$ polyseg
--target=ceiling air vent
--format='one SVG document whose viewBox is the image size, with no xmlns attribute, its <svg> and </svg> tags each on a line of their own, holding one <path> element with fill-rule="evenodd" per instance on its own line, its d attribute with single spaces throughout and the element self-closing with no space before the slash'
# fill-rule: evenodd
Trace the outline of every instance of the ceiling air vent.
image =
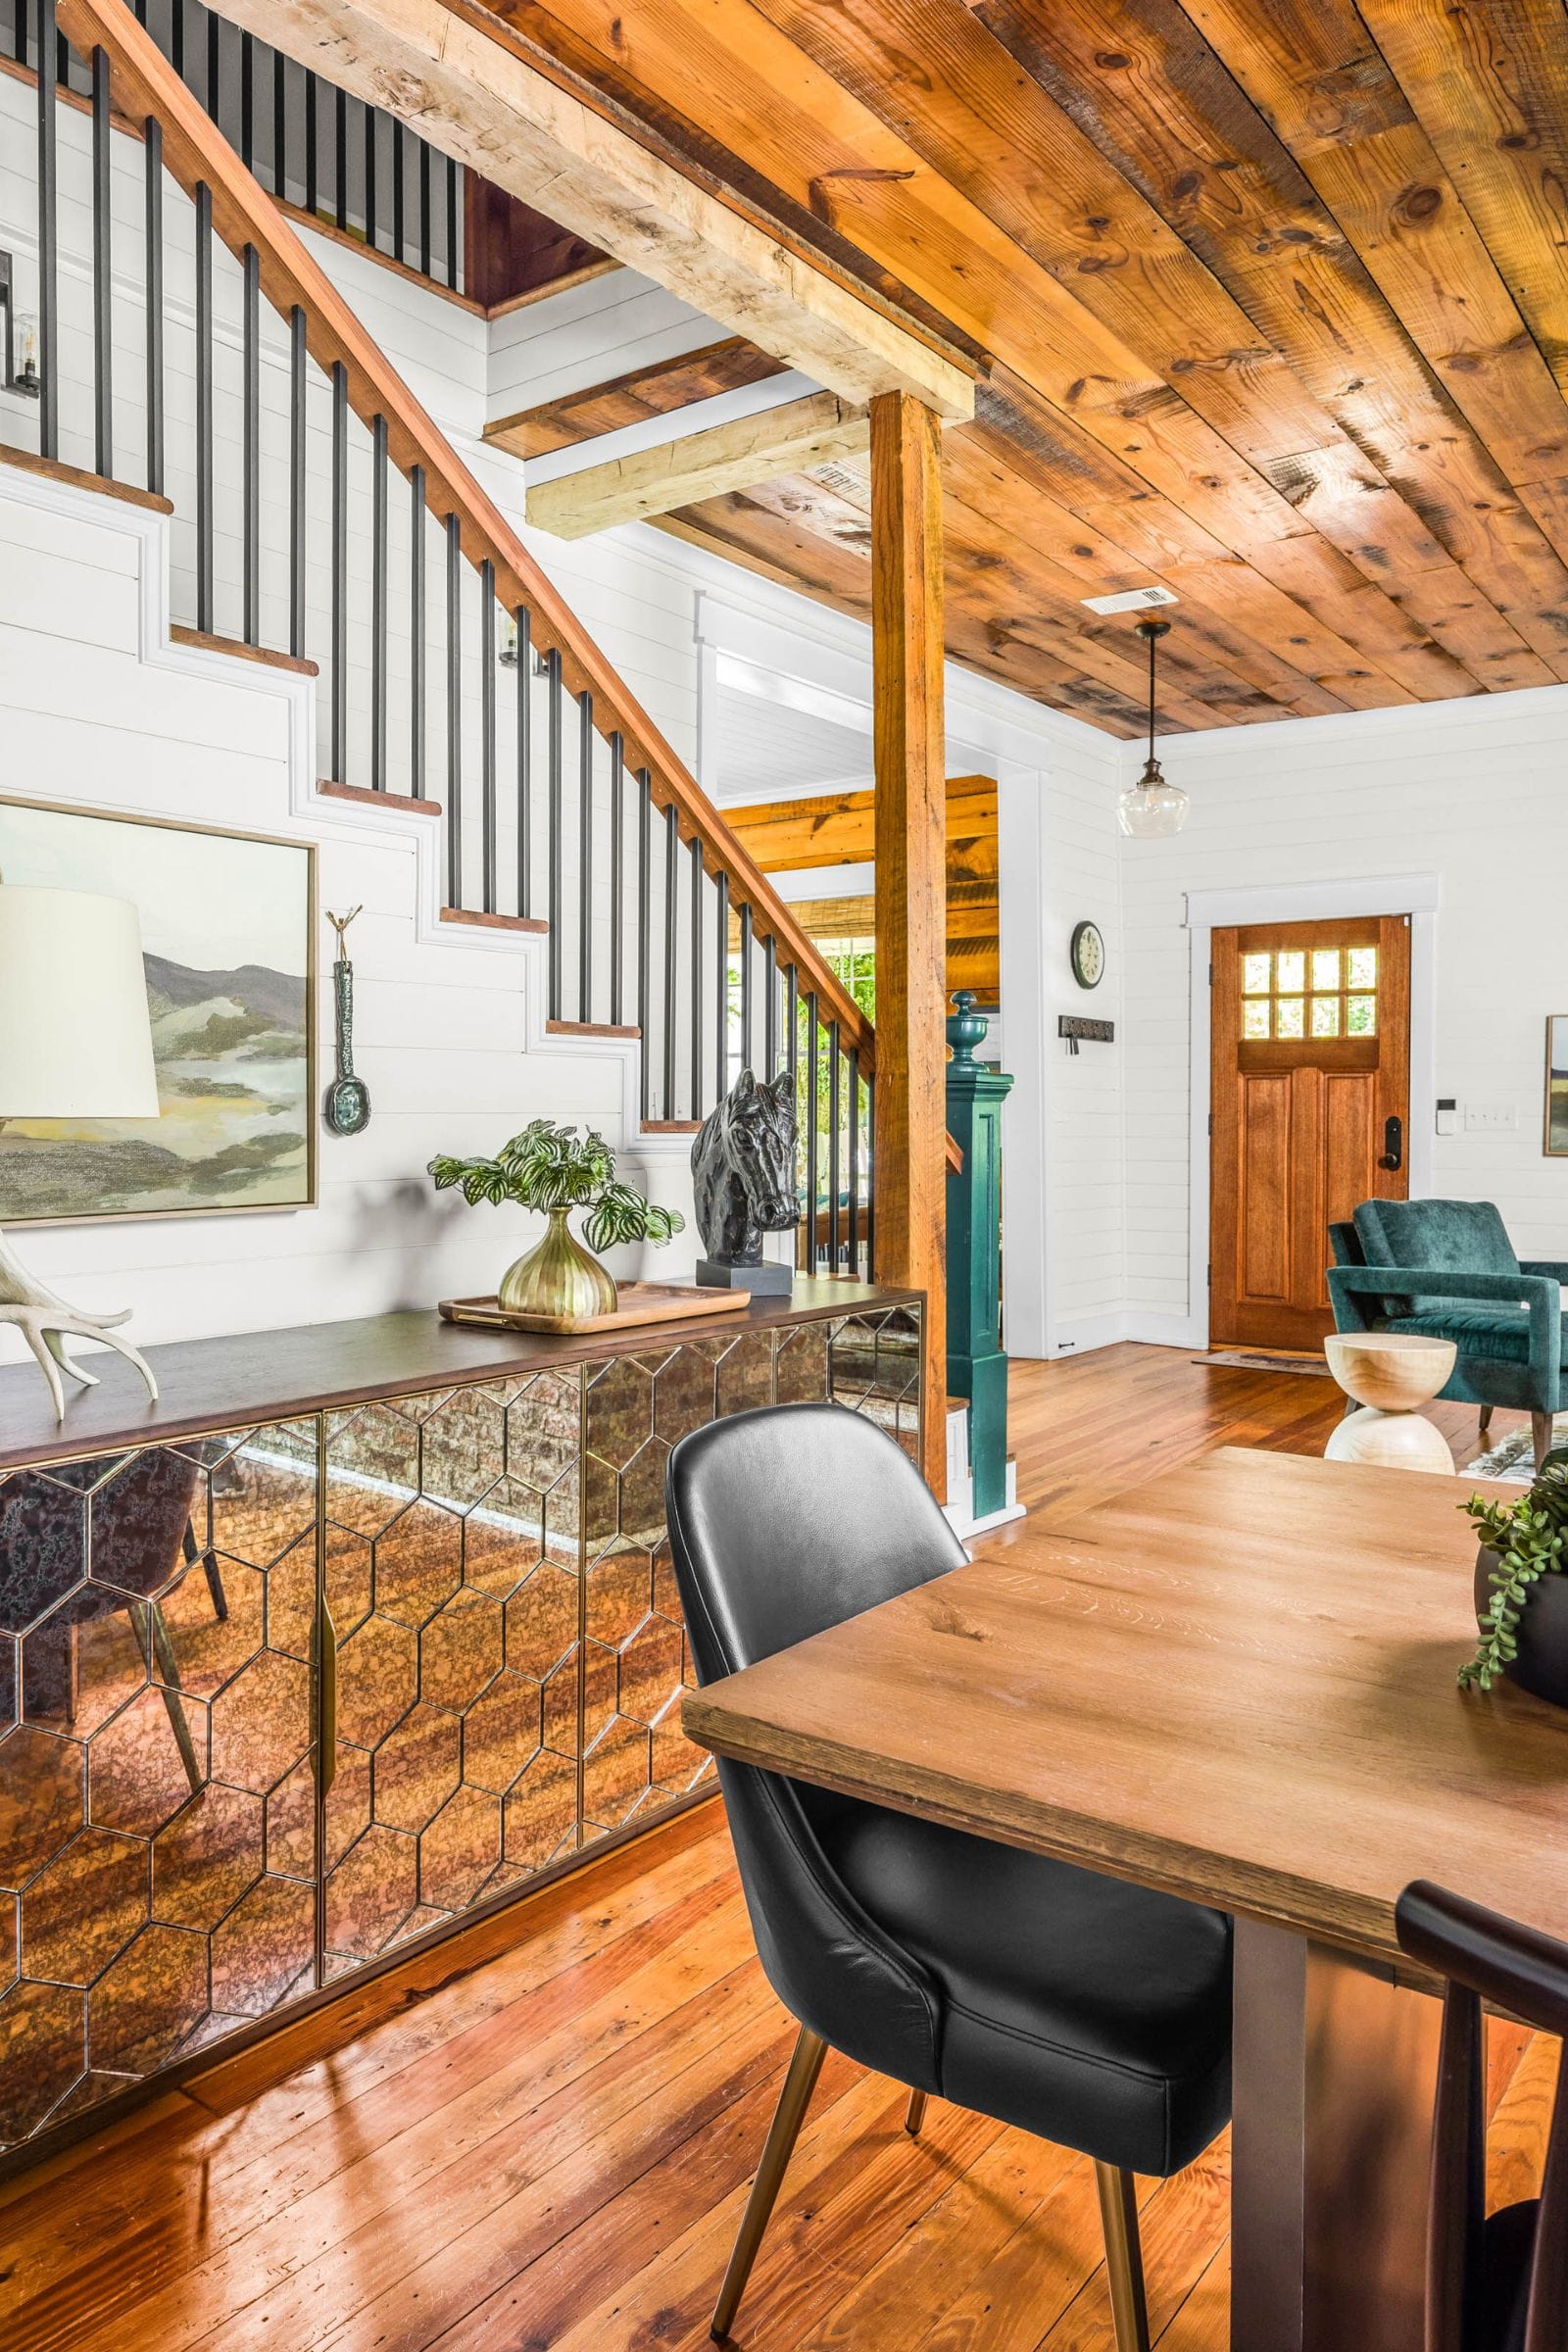
<svg viewBox="0 0 1568 2352">
<path fill-rule="evenodd" d="M 1099 614 L 1115 614 L 1148 608 L 1172 605 L 1179 600 L 1172 591 L 1157 585 L 1105 596 L 1085 598 L 1080 602 Z"/>
</svg>

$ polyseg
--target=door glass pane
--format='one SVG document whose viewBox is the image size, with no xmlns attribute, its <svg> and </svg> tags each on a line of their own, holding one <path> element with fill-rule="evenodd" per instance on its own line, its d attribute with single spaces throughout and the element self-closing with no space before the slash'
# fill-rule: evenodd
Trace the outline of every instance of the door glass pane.
<svg viewBox="0 0 1568 2352">
<path fill-rule="evenodd" d="M 1270 1035 L 1269 1004 L 1268 1000 L 1245 1001 L 1243 1007 L 1243 1039 L 1265 1039 Z"/>
<path fill-rule="evenodd" d="M 1314 990 L 1336 991 L 1340 988 L 1341 951 L 1335 948 L 1314 950 L 1312 954 L 1312 986 Z"/>
<path fill-rule="evenodd" d="M 1370 1036 L 1376 1032 L 1376 998 L 1370 995 L 1349 997 L 1347 1007 L 1347 1034 Z"/>
<path fill-rule="evenodd" d="M 1348 986 L 1356 990 L 1371 990 L 1376 988 L 1378 956 L 1377 947 L 1351 948 L 1347 953 Z"/>
<path fill-rule="evenodd" d="M 1270 972 L 1271 956 L 1266 953 L 1246 955 L 1243 958 L 1243 994 L 1250 995 L 1268 994 L 1270 987 Z"/>
<path fill-rule="evenodd" d="M 1298 997 L 1278 1000 L 1276 1017 L 1276 1035 L 1282 1039 L 1301 1039 L 1304 1035 L 1304 1001 Z"/>
<path fill-rule="evenodd" d="M 1340 1035 L 1340 1004 L 1337 997 L 1313 997 L 1311 1008 L 1311 1030 L 1314 1037 L 1334 1037 Z"/>
<path fill-rule="evenodd" d="M 1292 995 L 1301 992 L 1305 985 L 1305 952 L 1298 950 L 1281 950 L 1276 959 L 1277 973 L 1277 988 L 1281 995 Z"/>
</svg>

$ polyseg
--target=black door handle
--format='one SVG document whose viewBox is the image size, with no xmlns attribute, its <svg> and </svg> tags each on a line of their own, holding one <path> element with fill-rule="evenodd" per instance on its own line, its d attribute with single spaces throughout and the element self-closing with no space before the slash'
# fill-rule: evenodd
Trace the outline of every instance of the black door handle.
<svg viewBox="0 0 1568 2352">
<path fill-rule="evenodd" d="M 1378 1162 L 1380 1168 L 1389 1172 L 1396 1172 L 1402 1167 L 1402 1122 L 1398 1116 L 1391 1116 L 1385 1121 L 1384 1142 L 1384 1152 Z"/>
</svg>

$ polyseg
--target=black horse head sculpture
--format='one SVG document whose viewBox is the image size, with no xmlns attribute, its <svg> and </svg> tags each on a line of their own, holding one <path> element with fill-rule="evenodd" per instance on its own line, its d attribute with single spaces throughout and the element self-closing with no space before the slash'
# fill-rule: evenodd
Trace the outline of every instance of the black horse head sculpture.
<svg viewBox="0 0 1568 2352">
<path fill-rule="evenodd" d="M 692 1157 L 697 1220 L 709 1261 L 715 1265 L 759 1266 L 762 1261 L 761 1234 L 792 1229 L 799 1219 L 795 1167 L 796 1117 L 794 1081 L 789 1070 L 760 1085 L 748 1067 L 705 1122 L 694 1144 Z"/>
</svg>

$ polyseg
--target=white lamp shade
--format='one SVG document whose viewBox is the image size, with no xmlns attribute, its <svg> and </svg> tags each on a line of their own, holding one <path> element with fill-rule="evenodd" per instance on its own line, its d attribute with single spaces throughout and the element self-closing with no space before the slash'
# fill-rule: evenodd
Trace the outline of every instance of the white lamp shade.
<svg viewBox="0 0 1568 2352">
<path fill-rule="evenodd" d="M 0 884 L 0 1117 L 157 1119 L 159 1110 L 138 912 L 130 900 L 68 890 Z"/>
</svg>

